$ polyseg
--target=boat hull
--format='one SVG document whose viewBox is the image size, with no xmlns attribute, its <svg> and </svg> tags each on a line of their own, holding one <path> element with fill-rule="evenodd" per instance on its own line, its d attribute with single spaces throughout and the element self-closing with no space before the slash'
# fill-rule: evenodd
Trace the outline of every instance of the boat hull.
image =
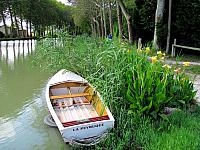
<svg viewBox="0 0 200 150">
<path fill-rule="evenodd" d="M 65 142 L 69 142 L 74 139 L 86 139 L 96 137 L 106 132 L 110 129 L 114 127 L 114 119 L 111 113 L 107 107 L 105 105 L 105 109 L 107 116 L 102 117 L 98 117 L 90 119 L 81 120 L 80 122 L 78 121 L 76 121 L 76 123 L 79 122 L 78 124 L 71 123 L 62 123 L 59 118 L 55 111 L 55 109 L 52 105 L 52 103 L 49 95 L 50 95 L 49 90 L 52 85 L 56 85 L 58 83 L 67 82 L 72 80 L 66 78 L 66 81 L 63 80 L 63 77 L 61 77 L 62 81 L 56 80 L 57 83 L 55 83 L 50 79 L 46 87 L 46 100 L 48 108 L 59 130 L 64 141 Z M 63 74 L 59 73 L 64 71 L 62 70 L 60 71 L 54 76 L 51 78 L 55 79 L 55 76 L 58 77 L 60 76 L 58 75 L 65 75 Z M 102 101 L 102 97 L 100 95 L 97 91 L 95 91 L 98 97 L 100 97 L 101 102 Z M 80 75 L 79 77 L 79 81 L 81 79 Z M 85 78 L 84 80 L 83 78 L 84 82 L 86 82 Z M 88 85 L 92 86 L 88 83 Z M 89 120 L 93 120 L 92 122 Z M 102 118 L 99 120 L 97 119 Z M 74 77 L 73 80 L 75 79 Z"/>
</svg>

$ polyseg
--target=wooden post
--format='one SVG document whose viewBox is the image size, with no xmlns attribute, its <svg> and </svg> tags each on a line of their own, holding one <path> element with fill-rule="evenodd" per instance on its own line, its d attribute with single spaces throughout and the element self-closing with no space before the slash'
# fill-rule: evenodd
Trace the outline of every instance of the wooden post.
<svg viewBox="0 0 200 150">
<path fill-rule="evenodd" d="M 171 10 L 172 4 L 172 0 L 169 0 L 169 9 L 168 22 L 168 29 L 167 42 L 166 49 L 166 53 L 169 53 L 170 39 L 171 25 Z"/>
<path fill-rule="evenodd" d="M 142 38 L 139 38 L 138 41 L 138 49 L 141 49 L 142 47 Z"/>
<path fill-rule="evenodd" d="M 172 44 L 172 49 L 171 56 L 174 57 L 175 55 L 175 51 L 176 39 L 174 39 L 174 44 Z"/>
</svg>

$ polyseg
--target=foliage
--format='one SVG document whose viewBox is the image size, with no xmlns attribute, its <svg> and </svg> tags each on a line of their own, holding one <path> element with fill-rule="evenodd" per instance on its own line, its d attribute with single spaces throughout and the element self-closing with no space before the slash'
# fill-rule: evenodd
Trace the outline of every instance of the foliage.
<svg viewBox="0 0 200 150">
<path fill-rule="evenodd" d="M 141 145 L 143 146 L 142 149 L 149 150 L 170 149 L 174 148 L 177 149 L 189 149 L 194 150 L 198 149 L 199 145 L 200 138 L 199 137 L 199 120 L 199 115 L 200 111 L 198 107 L 196 111 L 197 112 L 190 114 L 192 113 L 182 111 L 173 113 L 169 118 L 169 122 L 162 121 L 152 122 L 151 118 L 146 117 L 142 117 L 138 123 L 140 125 L 136 126 L 135 132 L 136 142 Z"/>
<path fill-rule="evenodd" d="M 6 17 L 11 19 L 11 15 L 16 18 L 15 20 L 15 24 L 19 24 L 19 18 L 22 25 L 23 20 L 24 21 L 29 22 L 35 27 L 33 28 L 39 32 L 41 31 L 39 30 L 45 30 L 43 29 L 47 26 L 55 26 L 58 28 L 63 28 L 66 26 L 73 26 L 73 22 L 71 13 L 72 9 L 71 6 L 67 6 L 55 0 L 37 0 L 31 1 L 33 0 L 21 0 L 15 1 L 11 0 L 5 1 L 7 0 L 2 0 L 0 3 L 0 10 L 1 16 L 3 13 Z M 1 18 L 0 16 L 0 20 L 1 22 Z"/>
<path fill-rule="evenodd" d="M 132 98 L 131 101 L 127 100 L 127 84 L 130 91 L 130 86 L 135 87 L 135 94 L 137 99 L 136 104 L 139 108 L 134 110 L 140 110 L 146 106 L 149 106 L 149 101 L 153 98 L 152 107 L 148 110 L 152 113 L 154 108 L 159 114 L 164 106 L 183 106 L 182 102 L 189 103 L 184 98 L 187 96 L 191 96 L 191 90 L 192 86 L 186 76 L 182 73 L 174 79 L 173 76 L 172 69 L 163 68 L 161 63 L 153 64 L 147 60 L 147 57 L 143 51 L 134 52 L 134 48 L 124 43 L 120 44 L 115 38 L 114 41 L 107 42 L 85 36 L 80 36 L 73 38 L 66 33 L 61 31 L 56 40 L 52 39 L 46 39 L 38 43 L 34 56 L 34 63 L 40 65 L 41 68 L 55 72 L 61 68 L 65 68 L 75 72 L 86 78 L 100 92 L 106 103 L 109 107 L 115 119 L 115 128 L 110 131 L 108 137 L 103 141 L 90 149 L 129 149 L 130 147 L 133 149 L 146 149 L 151 148 L 154 146 L 159 148 L 164 143 L 167 147 L 173 145 L 172 139 L 168 146 L 164 141 L 165 137 L 169 138 L 170 134 L 174 138 L 178 135 L 184 135 L 183 138 L 175 139 L 176 142 L 181 141 L 187 146 L 190 146 L 190 142 L 186 142 L 185 136 L 190 136 L 192 139 L 196 133 L 192 132 L 192 134 L 188 133 L 191 129 L 187 130 L 187 134 L 184 130 L 179 131 L 178 128 L 170 128 L 166 130 L 169 122 L 161 121 L 156 123 L 147 117 L 141 117 L 144 115 L 137 115 L 133 117 L 127 113 L 131 105 L 135 104 Z M 168 91 L 171 89 L 165 89 L 166 87 L 175 88 L 177 86 L 182 88 L 173 91 Z M 137 102 L 141 102 L 142 99 L 144 103 L 140 105 Z M 138 80 L 132 80 L 133 74 L 134 72 L 134 78 Z M 143 91 L 149 91 L 148 95 Z M 188 92 L 184 95 L 180 95 L 184 92 Z M 180 80 L 184 78 L 184 83 Z M 162 133 L 163 129 L 167 132 Z M 161 144 L 157 143 L 160 139 Z M 147 108 L 144 112 L 147 114 Z M 189 87 L 182 87 L 186 85 Z M 186 128 L 184 125 L 182 129 Z M 147 89 L 148 86 L 151 89 Z"/>
<path fill-rule="evenodd" d="M 200 20 L 199 14 L 200 10 L 200 1 L 198 0 L 189 0 L 191 1 L 183 0 L 178 0 L 173 2 L 172 15 L 172 37 L 173 39 L 176 38 L 178 44 L 183 45 L 196 47 L 200 47 L 200 41 L 199 36 L 200 32 L 199 28 Z"/>
<path fill-rule="evenodd" d="M 137 54 L 134 50 L 129 54 L 128 58 L 131 65 L 129 67 L 127 71 L 127 83 L 128 87 L 127 92 L 127 98 L 131 103 L 130 108 L 132 109 L 128 112 L 135 114 L 142 114 L 151 115 L 156 118 L 158 114 L 163 118 L 162 112 L 166 106 L 173 107 L 178 107 L 182 108 L 186 105 L 192 102 L 196 92 L 193 91 L 193 84 L 190 82 L 188 77 L 184 73 L 180 73 L 178 69 L 176 70 L 169 65 L 165 65 L 161 62 L 163 57 L 161 52 L 158 52 L 158 56 L 154 57 L 150 57 L 152 62 L 147 61 L 147 55 L 141 49 Z"/>
<path fill-rule="evenodd" d="M 137 38 L 142 38 L 144 43 L 148 42 L 153 40 L 154 29 L 155 21 L 156 1 L 154 0 L 135 0 L 136 6 L 135 12 L 133 17 L 134 25 L 134 31 L 136 32 L 136 40 L 138 40 Z"/>
</svg>

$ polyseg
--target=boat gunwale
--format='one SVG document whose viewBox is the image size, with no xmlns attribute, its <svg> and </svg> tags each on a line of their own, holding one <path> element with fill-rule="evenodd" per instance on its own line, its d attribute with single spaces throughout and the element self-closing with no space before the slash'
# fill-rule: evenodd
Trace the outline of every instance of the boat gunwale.
<svg viewBox="0 0 200 150">
<path fill-rule="evenodd" d="M 46 90 L 46 99 L 49 110 L 59 129 L 61 131 L 65 129 L 68 129 L 81 126 L 86 125 L 91 125 L 95 123 L 103 123 L 109 121 L 111 121 L 113 124 L 114 127 L 114 122 L 115 120 L 107 106 L 105 104 L 102 97 L 98 91 L 96 91 L 96 89 L 88 82 L 82 82 L 78 81 L 70 80 L 63 81 L 51 84 L 50 83 L 51 79 L 50 79 L 47 85 Z M 65 127 L 61 121 L 59 119 L 55 111 L 51 102 L 50 96 L 49 95 L 49 91 L 51 87 L 57 85 L 65 83 L 69 82 L 67 83 L 72 82 L 74 82 L 82 84 L 87 84 L 87 86 L 90 86 L 96 93 L 100 100 L 104 106 L 107 113 L 107 115 L 109 119 L 105 120 L 100 120 L 100 121 L 98 120 L 94 122 L 87 122 L 71 126 Z M 99 117 L 103 117 L 105 116 L 101 116 Z M 83 79 L 86 81 L 88 80 Z M 58 74 L 60 72 L 59 70 Z M 55 73 L 54 77 L 56 75 Z M 95 118 L 94 116 L 93 118 Z M 87 119 L 89 119 L 88 117 Z"/>
</svg>

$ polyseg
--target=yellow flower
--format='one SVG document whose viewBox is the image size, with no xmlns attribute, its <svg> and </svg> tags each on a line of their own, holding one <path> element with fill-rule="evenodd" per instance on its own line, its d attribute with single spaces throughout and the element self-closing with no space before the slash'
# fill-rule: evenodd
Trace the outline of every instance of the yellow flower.
<svg viewBox="0 0 200 150">
<path fill-rule="evenodd" d="M 163 61 L 164 61 L 164 57 L 161 57 L 160 60 Z"/>
<path fill-rule="evenodd" d="M 159 51 L 158 50 L 157 55 L 162 55 L 162 53 L 163 52 Z"/>
<path fill-rule="evenodd" d="M 168 69 L 171 69 L 171 66 L 170 66 L 166 64 L 161 67 Z"/>
<path fill-rule="evenodd" d="M 181 68 L 177 68 L 179 69 L 175 69 L 174 72 L 178 74 L 179 73 L 180 73 Z"/>
<path fill-rule="evenodd" d="M 157 53 L 158 58 L 160 59 L 162 57 L 162 53 L 163 52 L 159 51 Z"/>
<path fill-rule="evenodd" d="M 142 50 L 141 49 L 137 49 L 137 53 L 142 53 Z"/>
<path fill-rule="evenodd" d="M 147 55 L 150 51 L 150 48 L 148 47 L 146 47 L 145 51 Z"/>
<path fill-rule="evenodd" d="M 155 57 L 150 57 L 152 62 L 152 63 L 156 63 L 158 60 L 157 61 L 157 56 L 153 56 Z"/>
<path fill-rule="evenodd" d="M 162 54 L 164 58 L 166 55 L 165 53 Z"/>
<path fill-rule="evenodd" d="M 183 62 L 183 66 L 186 67 L 190 66 L 190 62 Z"/>
</svg>

